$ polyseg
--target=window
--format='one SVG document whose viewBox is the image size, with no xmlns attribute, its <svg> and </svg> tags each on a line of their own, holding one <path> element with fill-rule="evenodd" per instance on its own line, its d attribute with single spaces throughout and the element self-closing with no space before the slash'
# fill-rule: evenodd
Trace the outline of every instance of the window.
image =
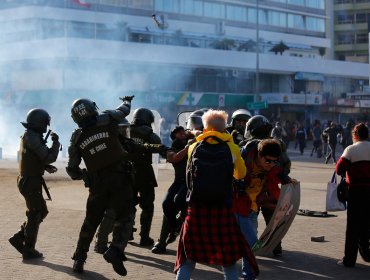
<svg viewBox="0 0 370 280">
<path fill-rule="evenodd" d="M 256 23 L 257 20 L 256 15 L 256 9 L 254 8 L 248 8 L 247 12 L 247 16 L 248 22 L 252 23 Z"/>
<path fill-rule="evenodd" d="M 367 44 L 368 42 L 368 33 L 357 33 L 356 39 L 356 43 L 361 44 Z"/>
<path fill-rule="evenodd" d="M 305 5 L 305 0 L 288 0 L 288 4 L 303 6 Z"/>
<path fill-rule="evenodd" d="M 202 16 L 203 14 L 203 5 L 202 1 L 198 0 L 181 0 L 180 3 L 180 13 L 192 15 Z"/>
<path fill-rule="evenodd" d="M 337 17 L 337 23 L 340 24 L 350 24 L 354 22 L 354 15 L 352 14 L 348 14 L 344 13 L 346 14 L 338 14 Z"/>
<path fill-rule="evenodd" d="M 67 32 L 68 36 L 72 37 L 83 38 L 94 38 L 95 36 L 95 27 L 94 23 L 80 22 L 73 21 L 68 23 L 67 24 Z"/>
<path fill-rule="evenodd" d="M 324 9 L 325 9 L 325 4 L 324 0 L 306 0 L 306 6 L 311 8 Z"/>
<path fill-rule="evenodd" d="M 367 14 L 365 13 L 358 13 L 354 16 L 356 16 L 356 23 L 366 23 L 367 21 Z"/>
<path fill-rule="evenodd" d="M 153 9 L 153 7 L 152 0 L 131 0 L 127 1 L 129 2 L 128 4 L 130 7 L 144 9 Z"/>
<path fill-rule="evenodd" d="M 214 3 L 208 2 L 204 2 L 204 16 L 208 17 L 217 18 L 225 18 L 225 5 L 223 4 Z"/>
<path fill-rule="evenodd" d="M 337 36 L 337 43 L 340 44 L 353 44 L 355 41 L 355 37 L 354 33 L 339 33 Z"/>
<path fill-rule="evenodd" d="M 268 22 L 267 21 L 267 10 L 259 9 L 259 24 L 265 24 L 265 26 Z"/>
<path fill-rule="evenodd" d="M 285 13 L 273 11 L 268 11 L 268 21 L 269 25 L 284 27 L 286 27 L 287 23 L 287 17 Z"/>
<path fill-rule="evenodd" d="M 154 8 L 157 10 L 162 11 L 168 12 L 179 13 L 179 1 L 177 0 L 155 0 Z"/>
<path fill-rule="evenodd" d="M 127 4 L 127 0 L 100 0 L 100 4 L 105 5 L 116 6 L 123 7 L 121 6 L 126 6 Z"/>
<path fill-rule="evenodd" d="M 235 6 L 228 5 L 227 7 L 226 14 L 227 19 L 231 20 L 240 21 L 247 21 L 247 7 Z"/>
<path fill-rule="evenodd" d="M 302 15 L 288 14 L 288 27 L 290 28 L 301 29 L 305 29 L 304 19 Z"/>
<path fill-rule="evenodd" d="M 322 19 L 317 18 L 313 17 L 307 17 L 306 20 L 306 26 L 307 30 L 312 31 L 325 32 L 325 21 Z"/>
</svg>

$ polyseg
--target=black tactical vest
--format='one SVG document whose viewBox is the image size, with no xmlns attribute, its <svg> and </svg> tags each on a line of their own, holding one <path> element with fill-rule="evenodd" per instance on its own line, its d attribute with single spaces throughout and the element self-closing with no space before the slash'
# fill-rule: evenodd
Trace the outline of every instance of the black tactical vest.
<svg viewBox="0 0 370 280">
<path fill-rule="evenodd" d="M 93 126 L 83 130 L 81 135 L 78 140 L 76 144 L 81 154 L 86 166 L 89 171 L 97 171 L 102 169 L 108 166 L 118 162 L 124 159 L 127 154 L 123 148 L 119 141 L 118 134 L 118 130 L 117 126 L 110 124 L 111 125 L 99 126 Z"/>
<path fill-rule="evenodd" d="M 19 174 L 22 176 L 41 176 L 44 174 L 45 166 L 44 162 L 32 151 L 26 148 L 25 145 L 24 137 L 21 137 L 20 145 L 19 158 Z"/>
</svg>

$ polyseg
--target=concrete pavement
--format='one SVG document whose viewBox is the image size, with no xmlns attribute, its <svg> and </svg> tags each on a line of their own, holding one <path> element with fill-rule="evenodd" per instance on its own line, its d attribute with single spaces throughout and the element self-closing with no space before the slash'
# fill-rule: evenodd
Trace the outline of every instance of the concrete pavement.
<svg viewBox="0 0 370 280">
<path fill-rule="evenodd" d="M 84 208 L 88 190 L 83 187 L 82 183 L 69 180 L 64 171 L 65 159 L 58 160 L 59 173 L 45 177 L 54 201 L 48 202 L 49 215 L 41 225 L 37 247 L 46 257 L 42 260 L 24 262 L 18 252 L 6 241 L 18 228 L 25 218 L 25 208 L 24 201 L 16 187 L 17 166 L 15 160 L 3 159 L 0 163 L 0 214 L 0 279 L 13 279 L 18 280 L 35 279 L 123 279 L 112 270 L 111 265 L 105 262 L 101 255 L 96 254 L 91 247 L 85 267 L 85 273 L 81 275 L 73 273 L 71 268 L 72 262 L 71 257 L 75 248 L 80 228 L 85 215 Z M 296 216 L 291 228 L 283 241 L 283 256 L 278 258 L 257 258 L 262 273 L 257 279 L 370 279 L 370 266 L 359 257 L 355 268 L 338 267 L 335 262 L 343 256 L 346 212 L 336 212 L 337 217 L 325 218 L 317 218 L 302 216 Z M 291 176 L 301 181 L 301 209 L 325 211 L 326 185 L 334 169 L 334 164 L 322 164 L 323 160 L 309 156 L 308 149 L 302 157 L 295 149 L 288 151 L 293 163 Z M 129 274 L 124 279 L 148 279 L 160 280 L 175 279 L 175 275 L 172 271 L 175 259 L 177 242 L 170 245 L 167 255 L 156 255 L 151 253 L 150 248 L 143 248 L 138 246 L 139 237 L 136 233 L 135 240 L 126 248 L 128 260 L 125 264 Z M 151 236 L 157 240 L 162 220 L 161 200 L 173 177 L 172 165 L 163 163 L 159 167 L 159 186 L 156 190 L 156 204 Z M 219 268 L 198 264 L 192 279 L 224 279 Z M 311 242 L 311 236 L 325 235 L 325 243 Z M 260 234 L 265 226 L 260 216 L 259 230 Z"/>
</svg>

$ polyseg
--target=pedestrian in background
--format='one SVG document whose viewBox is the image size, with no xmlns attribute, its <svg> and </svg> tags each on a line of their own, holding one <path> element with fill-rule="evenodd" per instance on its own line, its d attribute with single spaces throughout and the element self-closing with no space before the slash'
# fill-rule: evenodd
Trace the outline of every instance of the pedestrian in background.
<svg viewBox="0 0 370 280">
<path fill-rule="evenodd" d="M 328 163 L 331 158 L 332 158 L 334 163 L 336 163 L 336 151 L 337 139 L 339 131 L 339 130 L 336 123 L 332 122 L 331 122 L 329 127 L 326 128 L 323 133 L 327 138 L 328 148 L 328 152 L 326 156 L 325 163 L 326 164 Z"/>
<path fill-rule="evenodd" d="M 346 182 L 349 189 L 347 205 L 347 219 L 346 234 L 344 256 L 342 260 L 337 263 L 346 267 L 351 267 L 355 266 L 358 250 L 365 262 L 370 262 L 370 251 L 369 247 L 370 237 L 370 162 L 370 152 L 369 131 L 363 122 L 354 127 L 352 134 L 353 144 L 349 146 L 345 149 L 336 166 L 336 173 L 339 175 L 346 175 Z"/>
</svg>

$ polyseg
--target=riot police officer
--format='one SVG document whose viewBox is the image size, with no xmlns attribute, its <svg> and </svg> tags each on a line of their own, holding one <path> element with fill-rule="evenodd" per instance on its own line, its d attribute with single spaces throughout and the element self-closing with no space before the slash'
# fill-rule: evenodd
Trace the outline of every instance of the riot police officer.
<svg viewBox="0 0 370 280">
<path fill-rule="evenodd" d="M 142 144 L 139 144 L 130 139 L 130 124 L 125 118 L 119 125 L 119 133 L 120 143 L 129 154 L 134 153 L 158 153 L 163 156 L 165 156 L 168 149 L 165 145 L 159 144 L 150 144 L 146 143 Z M 94 251 L 98 253 L 103 254 L 107 250 L 108 238 L 109 235 L 112 231 L 116 217 L 115 211 L 111 208 L 108 208 L 105 212 L 105 214 L 97 232 L 96 237 L 96 242 L 94 247 Z M 135 182 L 135 170 L 134 166 L 132 162 L 128 161 L 127 170 L 130 175 L 131 183 Z M 132 218 L 134 221 L 134 216 Z"/>
<path fill-rule="evenodd" d="M 244 135 L 247 121 L 252 117 L 252 115 L 248 110 L 244 109 L 239 109 L 235 111 L 234 111 L 231 118 L 231 123 L 227 130 L 233 137 L 234 143 L 238 145 L 240 142 L 244 140 Z"/>
<path fill-rule="evenodd" d="M 73 132 L 68 150 L 69 158 L 66 170 L 69 176 L 74 180 L 85 180 L 85 186 L 89 187 L 89 195 L 86 207 L 86 215 L 80 233 L 75 253 L 72 258 L 74 260 L 73 271 L 82 273 L 90 244 L 107 208 L 112 208 L 116 215 L 116 219 L 113 230 L 113 240 L 109 248 L 103 255 L 105 260 L 112 264 L 114 271 L 120 275 L 125 276 L 127 272 L 123 264 L 123 253 L 128 241 L 132 225 L 133 194 L 132 187 L 128 178 L 126 161 L 127 153 L 120 143 L 119 138 L 118 125 L 130 112 L 132 96 L 125 96 L 122 103 L 117 109 L 99 112 L 95 102 L 88 99 L 78 99 L 73 102 L 71 110 L 72 118 L 79 128 Z M 87 170 L 79 168 L 82 158 Z"/>
<path fill-rule="evenodd" d="M 154 210 L 155 191 L 154 188 L 158 186 L 152 165 L 152 152 L 144 152 L 141 151 L 137 152 L 129 153 L 129 159 L 133 162 L 135 170 L 134 197 L 142 210 L 140 218 L 140 223 L 141 227 L 140 232 L 140 246 L 151 246 L 154 244 L 154 240 L 150 236 L 150 232 Z M 147 143 L 152 144 L 161 144 L 161 139 L 157 134 L 153 132 L 151 125 L 154 121 L 154 114 L 148 108 L 139 108 L 134 111 L 131 125 L 130 136 L 133 141 L 138 144 L 143 144 Z"/>
<path fill-rule="evenodd" d="M 40 258 L 44 255 L 35 249 L 40 223 L 44 220 L 48 213 L 46 203 L 42 195 L 42 186 L 46 187 L 43 175 L 45 170 L 50 173 L 56 172 L 56 168 L 49 164 L 56 161 L 59 152 L 60 144 L 58 140 L 59 138 L 56 133 L 51 132 L 52 145 L 49 149 L 46 144 L 46 139 L 43 138 L 43 134 L 47 131 L 47 128 L 50 124 L 50 116 L 44 109 L 32 109 L 28 112 L 26 122 L 21 122 L 26 129 L 20 141 L 19 162 L 19 172 L 17 180 L 18 189 L 25 199 L 27 208 L 26 214 L 27 216 L 27 221 L 23 223 L 20 230 L 11 237 L 9 241 L 22 255 L 24 259 Z"/>
</svg>

